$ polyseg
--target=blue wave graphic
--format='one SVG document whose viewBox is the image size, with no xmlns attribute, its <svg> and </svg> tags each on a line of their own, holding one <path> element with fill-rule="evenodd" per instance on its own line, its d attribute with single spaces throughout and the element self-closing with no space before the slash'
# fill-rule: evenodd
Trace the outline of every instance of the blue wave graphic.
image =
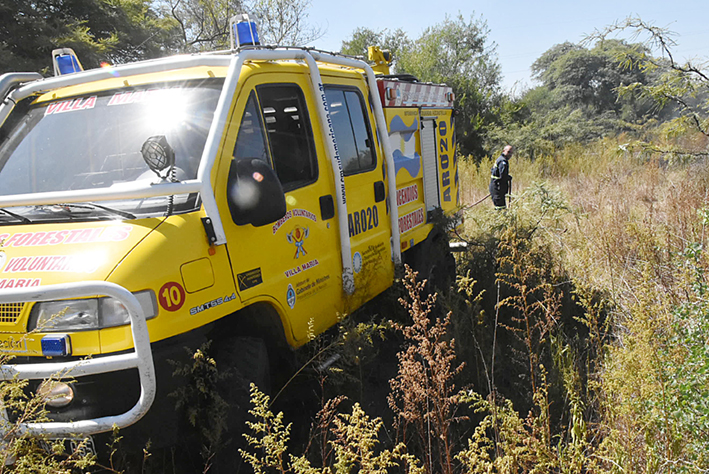
<svg viewBox="0 0 709 474">
<path fill-rule="evenodd" d="M 408 157 L 402 154 L 400 150 L 396 149 L 392 152 L 393 157 L 395 166 L 395 174 L 398 174 L 399 170 L 403 168 L 407 170 L 411 176 L 413 178 L 417 177 L 420 171 L 421 167 L 421 162 L 420 155 L 415 152 L 413 157 Z"/>
<path fill-rule="evenodd" d="M 405 125 L 403 119 L 397 115 L 393 117 L 389 125 L 389 132 L 392 133 L 409 131 L 410 132 L 414 132 L 419 129 L 419 125 L 418 118 L 415 118 L 413 123 L 409 126 Z"/>
</svg>

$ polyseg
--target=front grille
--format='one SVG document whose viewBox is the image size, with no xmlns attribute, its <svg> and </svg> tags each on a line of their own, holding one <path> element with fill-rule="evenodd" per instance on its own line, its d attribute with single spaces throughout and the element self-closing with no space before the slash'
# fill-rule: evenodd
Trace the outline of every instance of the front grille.
<svg viewBox="0 0 709 474">
<path fill-rule="evenodd" d="M 0 303 L 0 324 L 15 324 L 17 321 L 26 303 Z"/>
</svg>

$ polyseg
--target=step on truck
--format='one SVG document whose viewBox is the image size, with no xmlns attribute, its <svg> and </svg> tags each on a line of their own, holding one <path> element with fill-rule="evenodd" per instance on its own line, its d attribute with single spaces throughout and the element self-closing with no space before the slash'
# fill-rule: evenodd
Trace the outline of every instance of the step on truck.
<svg viewBox="0 0 709 474">
<path fill-rule="evenodd" d="M 1 379 L 29 379 L 29 389 L 46 398 L 50 421 L 20 424 L 20 432 L 60 439 L 81 439 L 118 428 L 163 433 L 176 433 L 174 401 L 167 397 L 177 386 L 169 360 L 184 359 L 185 347 L 196 348 L 211 339 L 211 349 L 227 366 L 261 368 L 276 351 L 299 347 L 392 285 L 397 264 L 422 259 L 436 236 L 432 218 L 438 212 L 455 215 L 460 204 L 454 128 L 454 94 L 449 86 L 419 82 L 409 76 L 389 75 L 380 51 L 372 49 L 377 64 L 317 50 L 259 46 L 252 21 L 234 18 L 232 47 L 225 51 L 172 57 L 86 70 L 70 49 L 53 51 L 54 77 L 45 78 L 35 73 L 9 73 L 0 77 L 0 352 L 8 356 L 0 370 Z M 5 422 L 14 422 L 12 413 L 3 412 Z"/>
</svg>

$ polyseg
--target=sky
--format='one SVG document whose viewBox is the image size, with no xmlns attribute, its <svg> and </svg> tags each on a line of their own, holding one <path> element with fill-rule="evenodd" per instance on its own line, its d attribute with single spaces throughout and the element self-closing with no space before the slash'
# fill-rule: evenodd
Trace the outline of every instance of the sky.
<svg viewBox="0 0 709 474">
<path fill-rule="evenodd" d="M 579 42 L 594 31 L 631 16 L 639 17 L 655 26 L 668 28 L 677 34 L 673 51 L 677 59 L 702 58 L 709 59 L 709 27 L 707 23 L 709 4 L 704 0 L 677 0 L 673 1 L 641 0 L 601 0 L 587 1 L 523 0 L 505 1 L 481 0 L 474 2 L 467 0 L 344 0 L 311 0 L 312 5 L 309 11 L 309 23 L 322 29 L 325 34 L 313 43 L 316 48 L 339 52 L 343 40 L 349 39 L 357 27 L 366 27 L 377 30 L 402 28 L 413 39 L 418 38 L 425 29 L 443 21 L 447 15 L 452 17 L 460 13 L 468 19 L 472 16 L 485 20 L 490 31 L 489 40 L 497 45 L 497 53 L 503 76 L 502 85 L 504 90 L 515 93 L 535 84 L 531 77 L 530 65 L 543 53 L 553 45 L 566 41 Z"/>
</svg>

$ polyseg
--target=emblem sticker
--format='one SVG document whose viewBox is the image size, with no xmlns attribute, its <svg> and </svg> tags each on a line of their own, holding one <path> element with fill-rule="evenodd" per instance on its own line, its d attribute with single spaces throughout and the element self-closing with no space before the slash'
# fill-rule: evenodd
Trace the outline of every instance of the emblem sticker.
<svg viewBox="0 0 709 474">
<path fill-rule="evenodd" d="M 178 311 L 183 305 L 185 301 L 185 291 L 179 283 L 175 282 L 168 282 L 163 285 L 159 291 L 158 298 L 160 305 L 166 310 L 171 312 Z"/>
<path fill-rule="evenodd" d="M 288 305 L 292 309 L 294 308 L 296 301 L 296 294 L 294 289 L 292 285 L 290 284 L 289 283 L 286 296 Z"/>
<path fill-rule="evenodd" d="M 263 282 L 262 277 L 261 268 L 259 267 L 243 273 L 239 273 L 237 276 L 239 286 L 239 290 L 242 291 L 257 286 Z"/>
<path fill-rule="evenodd" d="M 296 248 L 294 259 L 298 259 L 301 255 L 304 256 L 308 253 L 305 249 L 303 245 L 305 240 L 309 235 L 309 227 L 303 228 L 297 225 L 286 237 L 288 242 L 294 244 Z"/>
<path fill-rule="evenodd" d="M 353 257 L 353 269 L 355 273 L 359 273 L 361 271 L 362 267 L 362 256 L 359 252 L 355 252 L 354 256 Z"/>
</svg>

